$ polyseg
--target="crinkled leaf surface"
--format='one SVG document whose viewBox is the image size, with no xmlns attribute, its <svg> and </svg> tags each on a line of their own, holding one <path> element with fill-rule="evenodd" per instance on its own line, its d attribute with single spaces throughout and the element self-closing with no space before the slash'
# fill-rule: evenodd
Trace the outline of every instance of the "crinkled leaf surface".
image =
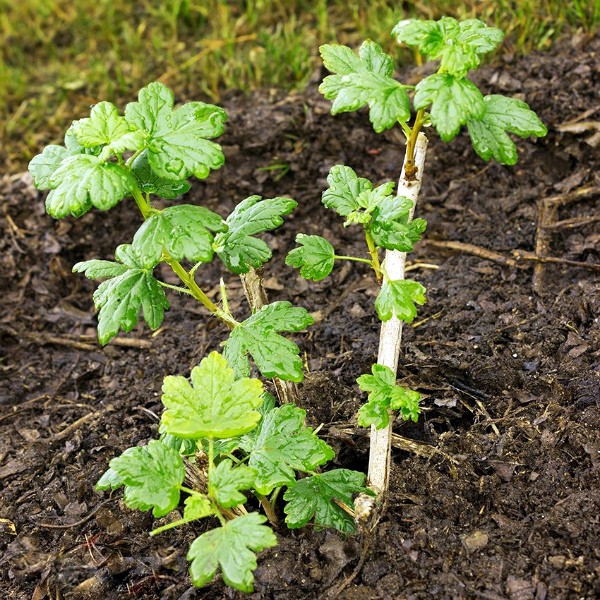
<svg viewBox="0 0 600 600">
<path fill-rule="evenodd" d="M 72 155 L 64 146 L 56 145 L 49 145 L 44 148 L 41 154 L 39 154 L 32 159 L 28 165 L 28 169 L 33 178 L 35 187 L 41 190 L 49 189 L 51 177 L 61 164 L 64 159 Z"/>
<path fill-rule="evenodd" d="M 381 321 L 389 321 L 394 315 L 403 322 L 411 323 L 417 315 L 417 310 L 415 304 L 423 305 L 426 299 L 425 294 L 426 288 L 421 284 L 412 280 L 390 280 L 386 279 L 375 301 L 375 308 Z"/>
<path fill-rule="evenodd" d="M 256 195 L 247 198 L 237 205 L 226 221 L 228 230 L 215 236 L 215 250 L 226 266 L 232 272 L 238 274 L 246 273 L 252 268 L 258 268 L 270 259 L 272 254 L 267 244 L 262 240 L 251 236 L 278 228 L 283 222 L 283 216 L 289 214 L 297 205 L 295 200 L 279 197 L 271 199 L 263 199 Z"/>
<path fill-rule="evenodd" d="M 114 163 L 102 162 L 98 156 L 83 154 L 77 154 L 63 159 L 59 167 L 46 179 L 41 179 L 52 189 L 46 200 L 46 210 L 53 218 L 61 218 L 71 215 L 78 217 L 84 214 L 93 207 L 103 210 L 107 210 L 113 207 L 125 197 L 129 195 L 133 185 L 133 180 L 127 169 Z"/>
<path fill-rule="evenodd" d="M 239 377 L 250 375 L 249 353 L 252 357 L 259 371 L 267 378 L 277 377 L 284 380 L 299 382 L 303 379 L 302 364 L 297 345 L 277 332 L 297 332 L 312 324 L 314 318 L 303 308 L 295 307 L 285 300 L 266 305 L 231 331 L 230 336 L 225 345 L 224 355 Z"/>
<path fill-rule="evenodd" d="M 135 253 L 130 245 L 121 245 L 116 249 L 115 256 L 118 263 L 94 260 L 77 263 L 73 268 L 73 272 L 84 272 L 87 278 L 112 277 L 100 284 L 93 296 L 95 305 L 98 310 L 98 336 L 100 343 L 104 345 L 122 329 L 126 332 L 131 331 L 138 322 L 140 310 L 151 329 L 155 330 L 160 326 L 164 318 L 164 310 L 170 307 L 163 289 L 152 274 L 152 265 L 148 266 Z"/>
<path fill-rule="evenodd" d="M 332 208 L 340 215 L 346 217 L 361 208 L 358 199 L 362 194 L 373 189 L 372 183 L 366 178 L 358 177 L 356 173 L 352 168 L 342 165 L 336 165 L 330 169 L 327 179 L 329 188 L 322 193 L 322 203 L 328 208 Z"/>
<path fill-rule="evenodd" d="M 148 158 L 148 150 L 144 150 L 133 162 L 131 168 L 134 176 L 141 191 L 145 193 L 153 194 L 160 197 L 168 199 L 174 199 L 188 192 L 191 187 L 188 181 L 168 179 L 158 176 L 151 168 Z"/>
<path fill-rule="evenodd" d="M 265 523 L 267 518 L 257 513 L 250 513 L 229 521 L 223 526 L 203 534 L 193 542 L 187 556 L 190 563 L 190 575 L 195 586 L 201 587 L 209 583 L 215 576 L 220 566 L 224 582 L 228 585 L 243 592 L 252 592 L 254 581 L 253 571 L 257 568 L 256 552 L 276 545 L 277 541 L 274 533 Z"/>
<path fill-rule="evenodd" d="M 373 211 L 371 223 L 369 229 L 376 244 L 389 250 L 398 250 L 404 252 L 412 252 L 414 244 L 420 240 L 427 225 L 426 221 L 420 218 L 409 220 L 412 203 L 409 199 L 402 196 L 387 196 L 380 201 Z"/>
<path fill-rule="evenodd" d="M 336 499 L 352 508 L 354 495 L 365 491 L 365 474 L 345 469 L 337 469 L 323 473 L 304 478 L 289 486 L 284 495 L 287 504 L 284 509 L 288 528 L 298 528 L 304 526 L 313 518 L 316 528 L 331 527 L 350 534 L 356 530 L 354 519 L 332 500 Z"/>
<path fill-rule="evenodd" d="M 168 376 L 164 379 L 162 401 L 167 409 L 163 414 L 161 420 L 161 432 L 166 432 L 184 438 L 226 438 L 243 434 L 255 427 L 261 416 L 257 409 L 262 403 L 263 384 L 258 380 L 245 378 L 235 380 L 234 370 L 227 366 L 226 359 L 217 352 L 212 352 L 209 356 L 203 359 L 199 366 L 193 368 L 191 374 L 192 386 L 183 376 Z"/>
<path fill-rule="evenodd" d="M 472 119 L 467 122 L 468 129 L 475 152 L 486 161 L 493 157 L 499 164 L 514 165 L 518 159 L 517 148 L 506 132 L 512 133 L 523 137 L 532 136 L 541 137 L 547 135 L 547 129 L 535 113 L 526 103 L 520 100 L 500 95 L 489 95 L 484 98 L 485 111 L 480 119 Z"/>
<path fill-rule="evenodd" d="M 100 102 L 92 107 L 91 113 L 89 118 L 80 119 L 74 123 L 73 132 L 78 143 L 83 147 L 90 148 L 107 145 L 117 141 L 121 137 L 129 133 L 131 129 L 125 118 L 119 115 L 117 107 L 113 104 L 109 102 Z"/>
<path fill-rule="evenodd" d="M 156 265 L 160 261 L 164 248 L 176 260 L 186 259 L 193 262 L 210 262 L 213 257 L 213 232 L 225 231 L 226 227 L 225 223 L 219 215 L 202 206 L 184 205 L 180 205 L 167 208 L 150 216 L 142 225 L 135 234 L 132 245 L 137 254 L 147 263 Z"/>
<path fill-rule="evenodd" d="M 180 494 L 179 486 L 183 483 L 185 472 L 183 461 L 179 454 L 156 440 L 152 440 L 147 446 L 130 448 L 120 456 L 110 460 L 110 469 L 103 476 L 97 484 L 97 489 L 105 489 L 125 485 L 124 500 L 128 507 L 144 511 L 152 509 L 154 517 L 160 517 L 165 515 L 175 508 L 179 502 Z"/>
<path fill-rule="evenodd" d="M 375 364 L 372 368 L 372 375 L 362 375 L 357 379 L 360 389 L 368 393 L 368 402 L 359 409 L 358 416 L 358 425 L 365 427 L 373 425 L 378 429 L 387 427 L 389 423 L 389 410 L 400 410 L 402 418 L 406 420 L 410 419 L 416 422 L 420 413 L 419 404 L 421 396 L 418 392 L 396 385 L 395 375 L 391 369 L 383 365 Z"/>
<path fill-rule="evenodd" d="M 288 403 L 272 410 L 265 415 L 260 425 L 259 433 L 250 445 L 246 445 L 245 449 L 250 455 L 248 464 L 256 470 L 255 490 L 264 495 L 269 494 L 274 488 L 294 484 L 296 471 L 309 472 L 331 460 L 335 456 L 332 448 L 320 439 L 311 428 L 305 426 L 306 411 Z"/>
<path fill-rule="evenodd" d="M 197 102 L 191 102 L 173 110 L 174 99 L 172 91 L 161 82 L 153 82 L 139 92 L 138 101 L 128 104 L 125 111 L 125 117 L 131 128 L 145 131 L 149 165 L 159 177 L 179 181 L 186 179 L 192 174 L 201 179 L 207 177 L 211 169 L 216 169 L 222 166 L 224 159 L 221 147 L 208 139 L 219 136 L 223 133 L 226 114 L 224 110 L 216 106 Z"/>
<path fill-rule="evenodd" d="M 357 58 L 349 47 L 334 44 L 321 46 L 320 51 L 326 68 L 334 74 L 325 78 L 319 89 L 326 98 L 334 101 L 330 112 L 334 115 L 341 112 L 353 111 L 368 105 L 370 118 L 376 132 L 380 132 L 393 126 L 399 121 L 406 122 L 410 117 L 410 101 L 405 87 L 393 78 L 394 67 L 392 58 L 386 54 L 379 45 L 371 41 L 365 41 L 360 48 Z"/>
<path fill-rule="evenodd" d="M 246 502 L 247 498 L 239 490 L 246 490 L 254 487 L 256 473 L 255 469 L 249 467 L 244 465 L 234 466 L 231 460 L 225 459 L 218 464 L 216 468 L 212 471 L 209 483 L 209 489 L 219 505 L 224 508 L 231 508 Z"/>
<path fill-rule="evenodd" d="M 425 78 L 417 84 L 414 100 L 415 109 L 424 109 L 431 105 L 430 112 L 431 120 L 443 141 L 447 142 L 454 138 L 459 131 L 461 126 L 471 119 L 478 119 L 482 117 L 485 111 L 485 107 L 482 94 L 474 84 L 465 78 L 457 77 L 450 74 L 436 73 Z"/>
<path fill-rule="evenodd" d="M 313 235 L 306 235 L 301 233 L 296 236 L 296 243 L 301 246 L 289 252 L 286 258 L 286 264 L 296 268 L 300 268 L 301 276 L 309 280 L 319 281 L 327 277 L 331 272 L 333 268 L 335 260 L 335 252 L 333 247 L 330 242 L 321 236 Z"/>
<path fill-rule="evenodd" d="M 503 31 L 494 27 L 488 27 L 483 21 L 476 19 L 471 19 L 459 21 L 451 17 L 443 17 L 438 21 L 410 19 L 399 22 L 394 28 L 392 33 L 397 37 L 398 42 L 417 47 L 420 53 L 432 60 L 441 60 L 440 72 L 462 77 L 471 69 L 477 68 L 481 61 L 481 56 L 493 50 L 500 44 L 504 37 Z"/>
</svg>

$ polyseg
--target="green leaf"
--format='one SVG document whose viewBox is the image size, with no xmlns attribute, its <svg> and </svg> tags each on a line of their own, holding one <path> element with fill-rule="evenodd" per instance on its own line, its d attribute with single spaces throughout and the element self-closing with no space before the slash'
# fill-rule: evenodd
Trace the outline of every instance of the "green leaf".
<svg viewBox="0 0 600 600">
<path fill-rule="evenodd" d="M 286 264 L 295 268 L 300 268 L 301 276 L 307 279 L 315 281 L 319 281 L 327 277 L 331 272 L 333 268 L 335 260 L 335 252 L 333 246 L 325 238 L 314 235 L 306 235 L 301 233 L 296 236 L 296 242 L 302 247 L 296 248 L 289 252 L 286 258 Z"/>
<path fill-rule="evenodd" d="M 372 183 L 368 180 L 364 178 L 359 178 L 352 168 L 342 165 L 336 165 L 330 169 L 327 179 L 329 188 L 322 193 L 322 203 L 328 208 L 332 208 L 340 215 L 346 217 L 361 208 L 358 199 L 364 192 L 372 191 L 373 187 Z"/>
<path fill-rule="evenodd" d="M 110 484 L 113 488 L 117 482 L 122 483 L 125 487 L 124 501 L 128 507 L 145 511 L 152 508 L 154 517 L 160 517 L 165 515 L 175 508 L 179 503 L 180 493 L 179 487 L 183 482 L 185 475 L 185 468 L 180 455 L 157 440 L 149 441 L 148 446 L 129 448 L 120 456 L 110 460 L 110 469 L 114 474 L 109 475 L 105 474 L 98 483 L 99 489 L 105 489 Z"/>
<path fill-rule="evenodd" d="M 179 181 L 194 175 L 200 179 L 206 178 L 211 170 L 223 166 L 224 158 L 221 147 L 207 139 L 220 136 L 223 132 L 226 119 L 226 112 L 219 107 L 198 102 L 190 102 L 173 111 L 174 96 L 171 90 L 159 82 L 153 82 L 139 92 L 138 101 L 128 104 L 125 111 L 125 118 L 131 127 L 145 132 L 150 167 L 159 177 Z"/>
<path fill-rule="evenodd" d="M 58 169 L 64 159 L 71 155 L 65 147 L 57 145 L 50 145 L 45 147 L 43 151 L 32 159 L 28 165 L 28 169 L 33 178 L 35 187 L 40 190 L 50 189 L 50 180 L 55 171 Z"/>
<path fill-rule="evenodd" d="M 92 107 L 91 113 L 90 117 L 76 121 L 73 127 L 73 132 L 78 143 L 85 148 L 91 148 L 111 144 L 123 136 L 129 133 L 131 129 L 125 118 L 119 115 L 118 110 L 115 105 L 109 102 L 100 102 Z"/>
<path fill-rule="evenodd" d="M 398 250 L 404 252 L 411 252 L 414 246 L 421 238 L 428 222 L 421 218 L 409 220 L 411 209 L 413 205 L 412 201 L 402 196 L 387 196 L 374 209 L 369 230 L 376 244 L 389 250 Z"/>
<path fill-rule="evenodd" d="M 133 174 L 141 191 L 145 193 L 151 194 L 168 199 L 174 199 L 188 192 L 191 186 L 186 180 L 176 180 L 159 177 L 151 168 L 148 158 L 148 150 L 144 150 L 133 162 L 131 168 Z"/>
<path fill-rule="evenodd" d="M 349 47 L 338 45 L 322 45 L 320 51 L 326 68 L 334 74 L 326 77 L 319 89 L 326 99 L 333 100 L 331 114 L 353 111 L 368 105 L 370 110 L 370 119 L 376 132 L 380 132 L 393 126 L 399 121 L 406 122 L 410 117 L 410 101 L 405 87 L 393 78 L 394 67 L 392 58 L 383 52 L 382 47 L 371 41 L 366 41 L 360 46 L 358 59 Z"/>
<path fill-rule="evenodd" d="M 124 483 L 120 476 L 110 467 L 101 477 L 96 484 L 95 489 L 101 491 L 111 489 L 117 489 L 125 484 Z M 127 450 L 133 450 L 133 448 L 131 448 Z"/>
<path fill-rule="evenodd" d="M 286 523 L 290 529 L 302 527 L 314 518 L 316 528 L 331 527 L 350 534 L 356 530 L 355 522 L 351 516 L 334 502 L 334 498 L 352 508 L 354 495 L 365 491 L 365 474 L 345 469 L 337 469 L 299 480 L 294 484 L 289 486 L 283 497 L 288 503 L 284 509 L 286 515 Z"/>
<path fill-rule="evenodd" d="M 254 469 L 244 465 L 239 465 L 234 468 L 231 460 L 226 459 L 219 463 L 216 468 L 212 471 L 208 487 L 219 505 L 224 508 L 231 508 L 245 503 L 248 498 L 238 490 L 245 490 L 254 487 L 256 472 Z"/>
<path fill-rule="evenodd" d="M 374 425 L 378 430 L 389 425 L 389 410 L 399 410 L 403 419 L 417 421 L 420 412 L 419 403 L 421 396 L 418 392 L 396 385 L 395 375 L 391 369 L 383 365 L 375 364 L 372 368 L 372 375 L 362 375 L 356 380 L 361 390 L 368 393 L 368 402 L 359 409 L 358 416 L 358 424 L 363 427 Z"/>
<path fill-rule="evenodd" d="M 196 453 L 197 447 L 196 440 L 186 439 L 175 436 L 164 432 L 159 438 L 162 443 L 176 451 L 183 456 L 194 457 Z"/>
<path fill-rule="evenodd" d="M 169 308 L 169 303 L 162 288 L 152 273 L 152 268 L 141 262 L 130 245 L 120 245 L 115 252 L 116 259 L 120 264 L 95 260 L 77 263 L 73 268 L 73 272 L 84 272 L 87 278 L 112 277 L 100 284 L 93 296 L 95 305 L 98 310 L 98 335 L 100 343 L 104 345 L 122 329 L 126 332 L 131 331 L 138 322 L 140 310 L 151 329 L 156 330 L 161 324 L 164 318 L 164 310 Z"/>
<path fill-rule="evenodd" d="M 524 137 L 532 136 L 541 137 L 547 135 L 547 128 L 525 102 L 512 98 L 500 95 L 489 95 L 484 98 L 485 111 L 481 118 L 468 120 L 467 125 L 473 146 L 478 155 L 485 160 L 493 158 L 501 164 L 512 165 L 516 164 L 518 156 L 516 147 L 506 132 L 512 133 Z"/>
<path fill-rule="evenodd" d="M 229 338 L 225 345 L 224 354 L 228 362 L 234 369 L 238 377 L 248 376 L 251 372 L 247 354 L 251 355 L 259 371 L 267 378 L 277 377 L 284 380 L 299 382 L 303 380 L 302 363 L 297 345 L 279 334 L 280 331 L 295 332 L 302 330 L 313 323 L 313 318 L 305 309 L 292 306 L 288 301 L 278 301 L 265 306 L 232 330 Z"/>
<path fill-rule="evenodd" d="M 416 110 L 427 108 L 431 104 L 430 114 L 431 120 L 443 141 L 447 142 L 454 138 L 461 128 L 468 120 L 481 118 L 485 110 L 482 94 L 474 84 L 465 78 L 458 78 L 450 74 L 436 73 L 425 78 L 417 84 L 414 100 Z"/>
<path fill-rule="evenodd" d="M 375 308 L 381 321 L 388 321 L 394 316 L 407 323 L 411 323 L 417 315 L 417 310 L 415 304 L 423 305 L 425 302 L 425 287 L 416 281 L 403 279 L 404 280 L 392 280 L 386 279 L 375 301 Z"/>
<path fill-rule="evenodd" d="M 332 448 L 320 439 L 311 428 L 305 426 L 306 412 L 290 403 L 274 409 L 265 415 L 256 438 L 244 448 L 250 455 L 248 465 L 256 470 L 255 490 L 264 495 L 271 493 L 274 488 L 294 484 L 296 471 L 309 472 L 331 460 L 335 456 Z"/>
<path fill-rule="evenodd" d="M 282 216 L 289 214 L 298 204 L 295 200 L 280 197 L 262 200 L 260 196 L 255 195 L 247 198 L 237 205 L 226 221 L 228 230 L 215 236 L 215 250 L 228 269 L 235 274 L 249 273 L 250 268 L 259 268 L 272 257 L 272 253 L 268 246 L 263 240 L 252 237 L 257 234 L 272 230 L 280 226 L 283 222 Z"/>
<path fill-rule="evenodd" d="M 71 215 L 78 217 L 84 214 L 93 207 L 103 210 L 108 210 L 130 194 L 133 184 L 131 176 L 125 168 L 117 164 L 102 162 L 97 156 L 83 154 L 65 158 L 47 181 L 48 185 L 52 190 L 46 200 L 46 210 L 53 218 L 61 218 Z"/>
<path fill-rule="evenodd" d="M 167 409 L 163 414 L 161 420 L 161 432 L 167 432 L 182 438 L 226 438 L 243 434 L 254 428 L 262 415 L 256 410 L 262 403 L 263 384 L 258 380 L 246 378 L 235 380 L 234 371 L 228 367 L 225 359 L 217 352 L 212 352 L 209 356 L 203 359 L 199 366 L 193 368 L 191 374 L 192 386 L 183 376 L 168 376 L 164 379 L 162 401 Z"/>
<path fill-rule="evenodd" d="M 154 214 L 145 221 L 135 234 L 132 244 L 134 250 L 146 263 L 155 265 L 160 261 L 164 248 L 176 260 L 186 259 L 192 262 L 210 262 L 213 257 L 213 231 L 224 231 L 226 226 L 221 217 L 217 214 L 204 207 L 189 205 L 171 206 Z"/>
<path fill-rule="evenodd" d="M 439 73 L 447 73 L 461 78 L 471 69 L 477 68 L 481 61 L 481 56 L 495 49 L 501 42 L 504 36 L 503 32 L 499 29 L 487 26 L 484 22 L 477 19 L 469 19 L 460 22 L 450 17 L 443 17 L 439 21 L 405 20 L 398 23 L 391 32 L 397 37 L 399 43 L 417 47 L 420 53 L 432 60 L 441 60 Z"/>
<path fill-rule="evenodd" d="M 257 513 L 250 513 L 228 522 L 223 526 L 203 534 L 192 543 L 187 556 L 190 561 L 190 575 L 195 586 L 202 587 L 212 581 L 220 566 L 225 584 L 230 586 L 240 591 L 249 593 L 253 591 L 254 578 L 253 573 L 257 566 L 256 553 L 277 544 L 277 540 L 272 530 L 264 524 L 267 518 Z"/>
</svg>

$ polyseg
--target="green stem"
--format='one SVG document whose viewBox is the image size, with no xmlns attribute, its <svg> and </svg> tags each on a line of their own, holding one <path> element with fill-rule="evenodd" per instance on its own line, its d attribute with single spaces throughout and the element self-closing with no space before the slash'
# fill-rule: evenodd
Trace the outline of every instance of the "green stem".
<svg viewBox="0 0 600 600">
<path fill-rule="evenodd" d="M 208 309 L 212 314 L 221 320 L 232 329 L 240 324 L 229 314 L 221 309 L 207 297 L 198 285 L 195 280 L 192 273 L 187 272 L 180 262 L 171 257 L 167 251 L 163 249 L 163 259 L 172 269 L 189 290 L 189 293 Z M 132 190 L 132 195 L 145 220 L 152 215 L 154 210 L 151 206 L 149 199 L 144 197 L 140 189 L 136 185 Z"/>
<path fill-rule="evenodd" d="M 273 507 L 273 506 L 268 498 L 257 492 L 253 492 L 259 501 L 269 521 L 273 526 L 277 526 L 278 522 L 278 519 Z"/>
<path fill-rule="evenodd" d="M 368 259 L 350 256 L 340 255 L 334 255 L 334 259 L 339 260 L 345 260 L 359 262 L 365 263 L 371 265 L 369 266 L 373 266 L 373 261 Z"/>
<path fill-rule="evenodd" d="M 152 214 L 152 208 L 148 199 L 144 197 L 140 189 L 136 185 L 132 190 L 132 194 L 137 205 L 145 220 Z"/>
<path fill-rule="evenodd" d="M 368 230 L 365 230 L 365 237 L 369 250 L 369 252 L 372 258 L 372 267 L 375 272 L 377 279 L 378 283 L 381 283 L 383 275 L 382 276 L 381 266 L 379 258 L 379 254 L 378 249 L 373 238 L 371 234 Z"/>
<path fill-rule="evenodd" d="M 407 180 L 411 180 L 416 173 L 415 158 L 415 147 L 418 135 L 425 120 L 425 114 L 423 109 L 418 110 L 415 118 L 415 122 L 411 130 L 410 136 L 408 137 L 407 144 L 405 166 L 404 172 Z"/>
<path fill-rule="evenodd" d="M 213 302 L 208 298 L 198 285 L 193 277 L 185 269 L 180 262 L 172 258 L 167 252 L 163 250 L 163 259 L 168 264 L 190 291 L 191 295 L 204 305 L 212 314 L 222 320 L 226 325 L 232 329 L 239 325 L 239 324 L 233 317 L 222 310 Z"/>
<path fill-rule="evenodd" d="M 215 513 L 223 527 L 227 522 L 220 509 L 214 495 L 211 484 L 212 480 L 212 474 L 214 470 L 214 439 L 212 436 L 208 438 L 208 471 L 207 475 L 208 483 L 208 495 Z"/>
<path fill-rule="evenodd" d="M 184 293 L 190 295 L 192 295 L 191 290 L 187 289 L 173 285 L 166 283 L 167 282 L 158 281 L 159 284 L 163 287 L 176 291 L 180 293 Z"/>
</svg>

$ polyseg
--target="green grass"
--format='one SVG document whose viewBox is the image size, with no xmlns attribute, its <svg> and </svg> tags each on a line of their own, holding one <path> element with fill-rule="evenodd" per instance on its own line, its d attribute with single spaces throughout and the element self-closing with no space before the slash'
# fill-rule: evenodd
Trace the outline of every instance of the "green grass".
<svg viewBox="0 0 600 600">
<path fill-rule="evenodd" d="M 336 40 L 354 46 L 368 36 L 402 57 L 389 33 L 396 21 L 412 16 L 435 18 L 445 15 L 479 18 L 502 27 L 508 34 L 505 47 L 518 53 L 546 47 L 565 29 L 595 31 L 600 21 L 600 0 L 436 0 L 432 2 L 400 2 L 393 0 L 149 0 L 141 2 L 118 3 L 112 0 L 0 0 L 0 164 L 5 162 L 8 172 L 23 169 L 29 159 L 50 141 L 58 141 L 71 120 L 87 114 L 90 105 L 107 98 L 123 106 L 146 83 L 158 79 L 174 88 L 179 98 L 218 101 L 223 90 L 268 87 L 291 89 L 304 86 L 320 65 L 316 57 L 319 44 Z"/>
</svg>

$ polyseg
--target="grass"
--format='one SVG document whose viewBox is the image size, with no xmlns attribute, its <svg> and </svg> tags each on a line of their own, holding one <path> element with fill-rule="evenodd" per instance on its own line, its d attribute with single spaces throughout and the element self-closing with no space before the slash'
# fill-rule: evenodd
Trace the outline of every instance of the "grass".
<svg viewBox="0 0 600 600">
<path fill-rule="evenodd" d="M 547 48 L 564 29 L 595 31 L 600 21 L 600 0 L 445 0 L 405 2 L 394 0 L 157 0 L 123 3 L 107 0 L 0 0 L 0 164 L 5 163 L 7 171 L 19 171 L 46 143 L 57 142 L 72 119 L 87 115 L 90 105 L 107 98 L 122 106 L 147 82 L 158 79 L 174 88 L 180 99 L 196 98 L 217 102 L 224 89 L 248 90 L 259 87 L 302 88 L 320 66 L 316 54 L 319 44 L 336 40 L 353 46 L 370 36 L 401 57 L 389 33 L 396 21 L 413 16 L 436 18 L 445 15 L 482 18 L 489 24 L 499 24 L 507 33 L 506 48 L 518 53 Z"/>
</svg>

